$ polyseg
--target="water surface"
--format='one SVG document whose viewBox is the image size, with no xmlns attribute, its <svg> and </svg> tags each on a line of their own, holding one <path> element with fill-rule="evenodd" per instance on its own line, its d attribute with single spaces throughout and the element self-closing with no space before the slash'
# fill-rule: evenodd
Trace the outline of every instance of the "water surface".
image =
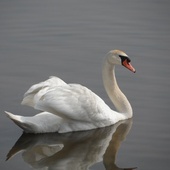
<svg viewBox="0 0 170 170">
<path fill-rule="evenodd" d="M 87 163 L 84 169 L 99 170 L 109 169 L 108 165 L 127 168 L 130 167 L 138 167 L 138 169 L 148 169 L 153 170 L 168 169 L 170 160 L 170 133 L 169 95 L 170 79 L 170 73 L 169 64 L 170 60 L 169 51 L 170 37 L 169 10 L 170 2 L 166 0 L 160 2 L 155 0 L 142 1 L 138 2 L 134 0 L 124 1 L 120 0 L 116 1 L 89 0 L 85 1 L 71 0 L 56 1 L 52 0 L 47 1 L 43 0 L 30 1 L 22 0 L 11 1 L 7 0 L 0 2 L 0 74 L 1 80 L 0 87 L 1 101 L 0 106 L 1 110 L 0 125 L 0 169 L 43 169 L 43 163 L 35 166 L 23 156 L 26 153 L 36 154 L 33 149 L 29 152 L 30 146 L 33 148 L 38 147 L 39 151 L 42 151 L 42 145 L 47 151 L 51 151 L 48 156 L 53 160 L 53 165 L 59 163 L 54 157 L 59 157 L 56 153 L 67 153 L 69 150 L 60 152 L 56 149 L 63 149 L 63 138 L 68 149 L 72 149 L 68 144 L 69 136 L 65 135 L 61 136 L 57 134 L 53 135 L 28 136 L 22 136 L 22 131 L 2 113 L 5 110 L 10 111 L 16 114 L 29 115 L 33 115 L 39 112 L 31 108 L 20 105 L 24 92 L 33 84 L 44 80 L 53 75 L 58 76 L 68 83 L 76 82 L 86 86 L 103 98 L 108 105 L 114 109 L 104 90 L 101 77 L 101 66 L 103 58 L 108 51 L 112 49 L 120 49 L 126 52 L 130 56 L 133 65 L 137 71 L 135 75 L 123 68 L 116 68 L 117 78 L 121 89 L 125 93 L 132 105 L 134 111 L 133 124 L 125 139 L 119 141 L 120 147 L 117 151 L 117 156 L 114 158 L 116 143 L 113 141 L 116 134 L 123 135 L 123 132 L 117 132 L 118 128 L 110 134 L 111 128 L 87 133 L 78 133 L 79 140 L 88 140 L 81 145 L 75 144 L 75 150 L 70 151 L 71 154 L 65 160 L 70 161 L 75 158 L 74 151 L 82 153 L 81 149 L 84 147 L 90 147 L 89 142 L 97 141 L 92 145 L 96 150 L 91 153 L 95 161 L 88 164 L 85 158 L 81 163 Z M 19 146 L 11 158 L 5 162 L 6 157 L 18 139 L 24 144 Z M 113 150 L 113 153 L 107 152 L 109 147 L 109 139 Z M 93 134 L 101 133 L 92 140 Z M 100 156 L 95 158 L 96 152 L 100 152 Z M 68 169 L 68 167 L 61 164 L 63 169 Z M 102 134 L 106 130 L 107 134 L 102 135 Z M 99 150 L 99 142 L 102 146 Z M 111 162 L 107 162 L 110 156 Z M 29 139 L 27 145 L 24 143 Z M 23 153 L 17 151 L 23 150 L 24 149 Z M 71 139 L 75 134 L 71 134 Z"/>
</svg>

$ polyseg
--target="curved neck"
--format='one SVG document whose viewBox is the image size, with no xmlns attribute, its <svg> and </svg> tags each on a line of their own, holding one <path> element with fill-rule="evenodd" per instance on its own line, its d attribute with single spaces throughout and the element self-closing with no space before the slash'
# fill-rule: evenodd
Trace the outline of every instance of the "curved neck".
<svg viewBox="0 0 170 170">
<path fill-rule="evenodd" d="M 132 109 L 130 104 L 126 97 L 122 92 L 119 87 L 116 80 L 115 73 L 115 65 L 109 62 L 108 58 L 107 56 L 103 64 L 103 68 L 102 73 L 104 86 L 107 93 L 110 99 L 115 106 L 118 111 L 126 117 L 124 118 L 131 118 L 133 113 L 132 114 Z"/>
</svg>

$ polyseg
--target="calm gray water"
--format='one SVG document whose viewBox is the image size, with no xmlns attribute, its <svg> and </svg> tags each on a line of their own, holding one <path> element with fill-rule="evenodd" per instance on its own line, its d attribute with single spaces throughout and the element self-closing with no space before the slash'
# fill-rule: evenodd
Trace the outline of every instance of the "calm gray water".
<svg viewBox="0 0 170 170">
<path fill-rule="evenodd" d="M 0 93 L 1 97 L 0 108 L 1 112 L 0 119 L 0 169 L 4 170 L 11 169 L 16 170 L 47 169 L 82 169 L 99 170 L 138 167 L 139 170 L 152 170 L 169 169 L 170 155 L 170 104 L 169 90 L 170 84 L 170 71 L 169 67 L 170 59 L 170 14 L 169 10 L 170 4 L 170 0 L 145 0 L 141 1 L 131 0 L 126 1 L 120 0 L 88 0 L 84 1 L 76 0 L 64 0 L 60 1 L 50 0 L 28 0 L 17 0 L 13 1 L 7 0 L 1 0 L 0 5 Z M 106 53 L 113 49 L 120 49 L 126 52 L 130 56 L 133 65 L 137 71 L 135 75 L 123 68 L 117 68 L 117 78 L 121 89 L 127 96 L 132 105 L 134 112 L 133 120 L 117 124 L 114 126 L 94 131 L 60 135 L 56 134 L 34 135 L 22 135 L 22 130 L 19 128 L 3 114 L 4 110 L 10 111 L 16 114 L 29 115 L 33 115 L 39 112 L 28 107 L 20 105 L 24 92 L 33 84 L 44 80 L 53 75 L 58 76 L 67 82 L 71 83 L 73 82 L 83 84 L 92 90 L 105 100 L 108 105 L 114 109 L 104 90 L 101 77 L 101 68 L 102 60 Z M 4 160 L 8 157 L 8 161 Z"/>
</svg>

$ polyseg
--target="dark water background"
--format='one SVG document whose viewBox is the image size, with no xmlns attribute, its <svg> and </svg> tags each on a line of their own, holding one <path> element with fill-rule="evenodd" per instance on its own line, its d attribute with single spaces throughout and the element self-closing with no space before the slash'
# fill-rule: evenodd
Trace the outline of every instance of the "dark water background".
<svg viewBox="0 0 170 170">
<path fill-rule="evenodd" d="M 131 0 L 126 1 L 122 0 L 88 0 L 84 1 L 76 0 L 62 0 L 57 1 L 53 0 L 17 0 L 13 1 L 7 0 L 0 0 L 0 94 L 1 98 L 0 107 L 0 169 L 26 170 L 34 169 L 29 164 L 24 161 L 21 152 L 6 162 L 5 161 L 8 152 L 22 134 L 21 130 L 3 114 L 4 110 L 10 111 L 16 114 L 29 115 L 33 115 L 39 112 L 28 107 L 20 105 L 24 92 L 33 84 L 44 80 L 53 75 L 61 77 L 65 81 L 71 83 L 73 82 L 83 84 L 95 92 L 108 103 L 109 106 L 114 108 L 105 93 L 102 82 L 101 75 L 101 67 L 102 59 L 109 50 L 114 49 L 120 49 L 126 52 L 130 56 L 133 65 L 137 71 L 135 75 L 123 68 L 117 68 L 117 77 L 120 88 L 124 91 L 131 103 L 134 111 L 133 124 L 130 131 L 125 140 L 121 145 L 116 158 L 116 165 L 120 167 L 138 167 L 139 170 L 152 170 L 169 169 L 170 155 L 170 94 L 169 90 L 170 84 L 170 0 L 145 0 L 141 1 Z M 101 170 L 106 169 L 102 159 L 89 167 L 90 170 Z"/>
</svg>

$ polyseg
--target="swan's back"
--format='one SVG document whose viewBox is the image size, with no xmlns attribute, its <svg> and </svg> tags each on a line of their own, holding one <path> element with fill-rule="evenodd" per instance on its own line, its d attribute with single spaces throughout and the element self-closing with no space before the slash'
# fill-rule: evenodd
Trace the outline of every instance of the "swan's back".
<svg viewBox="0 0 170 170">
<path fill-rule="evenodd" d="M 81 122 L 88 122 L 92 123 L 96 126 L 105 126 L 105 121 L 109 122 L 111 109 L 108 107 L 102 99 L 86 87 L 79 84 L 67 84 L 63 81 L 60 79 L 56 77 L 51 77 L 51 78 L 44 82 L 42 82 L 32 86 L 25 94 L 22 103 L 26 105 L 31 106 L 38 110 L 45 111 L 52 113 L 64 119 L 68 119 Z"/>
</svg>

